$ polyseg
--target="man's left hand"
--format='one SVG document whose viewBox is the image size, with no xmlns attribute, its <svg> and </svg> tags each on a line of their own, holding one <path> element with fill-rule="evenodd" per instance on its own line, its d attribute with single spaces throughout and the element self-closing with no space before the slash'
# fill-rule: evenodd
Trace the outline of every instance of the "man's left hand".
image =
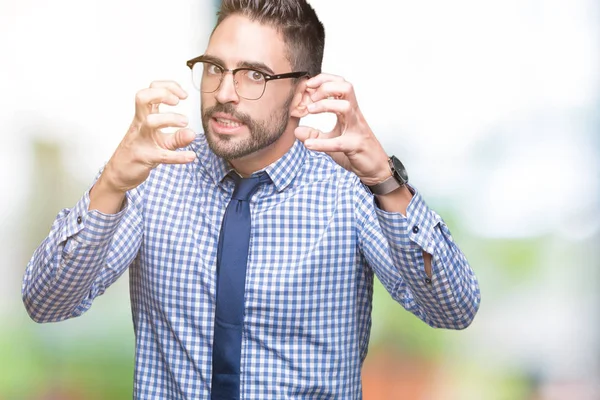
<svg viewBox="0 0 600 400">
<path fill-rule="evenodd" d="M 388 162 L 388 156 L 367 123 L 358 106 L 353 86 L 342 77 L 325 74 L 320 74 L 306 81 L 307 114 L 333 113 L 337 114 L 337 121 L 332 131 L 325 133 L 311 127 L 299 126 L 295 131 L 296 137 L 303 142 L 308 149 L 327 153 L 340 165 L 356 174 L 365 185 L 373 185 L 382 181 L 391 176 L 391 171 Z"/>
</svg>

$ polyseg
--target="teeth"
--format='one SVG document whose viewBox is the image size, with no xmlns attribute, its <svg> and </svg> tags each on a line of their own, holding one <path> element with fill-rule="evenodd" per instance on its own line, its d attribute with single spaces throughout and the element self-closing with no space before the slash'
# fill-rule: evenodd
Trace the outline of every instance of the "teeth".
<svg viewBox="0 0 600 400">
<path fill-rule="evenodd" d="M 216 118 L 217 122 L 228 127 L 238 127 L 242 125 L 242 124 L 239 123 L 231 120 L 219 118 Z"/>
</svg>

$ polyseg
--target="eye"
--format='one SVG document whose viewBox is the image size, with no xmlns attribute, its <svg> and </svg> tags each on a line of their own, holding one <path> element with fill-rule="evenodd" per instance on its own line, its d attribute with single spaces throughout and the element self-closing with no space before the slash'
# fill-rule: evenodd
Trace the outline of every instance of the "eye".
<svg viewBox="0 0 600 400">
<path fill-rule="evenodd" d="M 205 69 L 208 75 L 221 75 L 222 73 L 222 68 L 219 67 L 219 66 L 209 63 L 205 63 Z"/>
<path fill-rule="evenodd" d="M 246 76 L 250 81 L 255 82 L 262 82 L 266 79 L 265 78 L 264 74 L 258 71 L 254 70 L 247 70 L 246 72 Z"/>
</svg>

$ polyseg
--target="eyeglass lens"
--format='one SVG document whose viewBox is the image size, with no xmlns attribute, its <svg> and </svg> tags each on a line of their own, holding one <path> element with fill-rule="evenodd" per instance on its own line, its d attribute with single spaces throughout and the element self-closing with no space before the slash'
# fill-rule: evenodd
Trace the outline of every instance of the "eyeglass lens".
<svg viewBox="0 0 600 400">
<path fill-rule="evenodd" d="M 264 74 L 259 71 L 248 69 L 238 69 L 233 77 L 236 91 L 239 96 L 248 99 L 257 99 L 261 97 L 264 92 L 266 81 Z M 218 90 L 224 77 L 224 72 L 222 68 L 214 64 L 206 62 L 198 62 L 192 67 L 193 82 L 197 89 L 206 93 L 212 93 Z"/>
</svg>

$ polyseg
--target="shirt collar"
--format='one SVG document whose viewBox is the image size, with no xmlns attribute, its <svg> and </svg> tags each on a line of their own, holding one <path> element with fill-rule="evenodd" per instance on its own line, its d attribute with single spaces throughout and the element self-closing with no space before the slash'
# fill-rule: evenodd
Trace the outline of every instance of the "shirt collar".
<svg viewBox="0 0 600 400">
<path fill-rule="evenodd" d="M 266 167 L 265 170 L 268 174 L 276 188 L 278 192 L 285 190 L 292 182 L 303 166 L 308 151 L 305 147 L 302 142 L 296 139 L 292 147 L 278 160 Z"/>
<path fill-rule="evenodd" d="M 278 160 L 263 169 L 269 176 L 278 192 L 285 190 L 292 182 L 302 167 L 308 151 L 300 141 L 296 139 L 291 148 Z M 227 175 L 235 169 L 224 159 L 217 156 L 209 150 L 206 155 L 205 163 L 208 172 L 217 184 L 221 184 Z"/>
</svg>

